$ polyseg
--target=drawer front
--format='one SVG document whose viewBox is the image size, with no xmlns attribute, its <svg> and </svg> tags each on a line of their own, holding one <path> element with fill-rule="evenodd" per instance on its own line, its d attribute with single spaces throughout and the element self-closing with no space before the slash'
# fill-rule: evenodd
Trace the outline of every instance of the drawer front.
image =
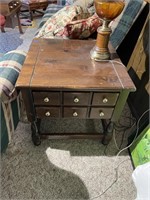
<svg viewBox="0 0 150 200">
<path fill-rule="evenodd" d="M 83 108 L 73 107 L 64 107 L 63 112 L 63 117 L 66 118 L 86 118 L 87 114 L 87 108 Z"/>
<path fill-rule="evenodd" d="M 110 119 L 112 115 L 114 108 L 105 108 L 101 107 L 103 108 L 91 108 L 90 114 L 90 118 L 94 118 L 93 119 L 95 118 L 104 119 Z"/>
<path fill-rule="evenodd" d="M 86 94 L 86 92 L 80 93 L 64 92 L 63 101 L 64 105 L 76 105 L 74 106 L 81 105 L 88 105 L 90 93 L 87 92 Z"/>
<path fill-rule="evenodd" d="M 33 92 L 34 104 L 37 105 L 60 105 L 60 93 L 58 92 Z"/>
<path fill-rule="evenodd" d="M 36 112 L 37 118 L 55 118 L 60 117 L 60 108 L 58 107 L 36 107 L 35 110 L 36 108 Z"/>
<path fill-rule="evenodd" d="M 119 95 L 119 93 L 94 93 L 93 98 L 92 105 L 98 105 L 102 106 L 100 105 L 105 105 L 114 106 L 116 103 L 117 99 Z"/>
</svg>

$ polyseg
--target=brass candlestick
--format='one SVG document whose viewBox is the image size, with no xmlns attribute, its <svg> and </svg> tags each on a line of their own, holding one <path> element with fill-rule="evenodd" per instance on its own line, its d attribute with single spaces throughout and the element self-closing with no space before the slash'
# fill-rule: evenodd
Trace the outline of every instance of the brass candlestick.
<svg viewBox="0 0 150 200">
<path fill-rule="evenodd" d="M 110 26 L 109 28 L 109 23 L 119 15 L 122 11 L 125 5 L 123 0 L 94 0 L 95 7 L 97 15 L 102 19 L 103 23 L 103 25 L 97 29 L 97 37 L 96 44 L 90 52 L 91 58 L 92 59 L 96 61 L 106 60 L 110 59 L 110 55 L 108 47 L 109 40 L 111 32 L 112 32 Z"/>
</svg>

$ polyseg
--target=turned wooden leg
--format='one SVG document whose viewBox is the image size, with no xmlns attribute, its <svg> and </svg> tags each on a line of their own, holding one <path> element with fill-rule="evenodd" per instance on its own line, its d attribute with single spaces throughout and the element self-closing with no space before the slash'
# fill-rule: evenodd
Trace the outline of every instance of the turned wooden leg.
<svg viewBox="0 0 150 200">
<path fill-rule="evenodd" d="M 4 26 L 1 26 L 1 32 L 5 33 L 5 31 Z"/>
<path fill-rule="evenodd" d="M 18 23 L 19 31 L 22 35 L 23 33 L 22 26 L 21 25 L 19 16 L 19 12 L 16 13 Z"/>
<path fill-rule="evenodd" d="M 102 141 L 103 144 L 105 145 L 109 144 L 110 140 L 112 139 L 113 133 L 114 123 L 112 121 L 108 121 L 103 119 L 102 122 L 104 130 L 104 137 Z"/>
<path fill-rule="evenodd" d="M 40 124 L 41 120 L 38 120 L 31 123 L 32 138 L 32 140 L 35 146 L 36 145 L 37 146 L 41 144 L 40 132 L 39 134 L 40 130 L 39 132 L 40 126 Z"/>
</svg>

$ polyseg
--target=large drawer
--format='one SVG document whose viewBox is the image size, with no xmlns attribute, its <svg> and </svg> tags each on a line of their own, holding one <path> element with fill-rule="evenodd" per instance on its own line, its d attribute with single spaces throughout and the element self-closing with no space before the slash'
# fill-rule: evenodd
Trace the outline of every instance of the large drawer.
<svg viewBox="0 0 150 200">
<path fill-rule="evenodd" d="M 94 93 L 92 103 L 92 105 L 106 106 L 104 105 L 108 106 L 106 105 L 110 106 L 114 106 L 116 103 L 117 99 L 119 95 L 119 93 Z"/>
<path fill-rule="evenodd" d="M 86 118 L 87 114 L 87 108 L 86 107 L 82 108 L 84 107 L 81 108 L 77 107 L 64 107 L 63 110 L 63 117 L 66 118 Z"/>
<path fill-rule="evenodd" d="M 83 93 L 77 92 L 64 92 L 63 95 L 63 104 L 66 105 L 76 105 L 74 106 L 81 105 L 88 105 L 89 101 L 90 93 L 86 92 L 81 92 Z"/>
<path fill-rule="evenodd" d="M 33 92 L 33 97 L 35 106 L 36 105 L 60 105 L 60 93 L 58 92 Z"/>
<path fill-rule="evenodd" d="M 58 107 L 37 107 L 35 108 L 36 112 L 37 118 L 56 118 L 60 117 L 60 108 Z"/>
<path fill-rule="evenodd" d="M 112 115 L 114 108 L 109 108 L 105 107 L 97 108 L 93 107 L 95 108 L 92 107 L 90 111 L 90 118 L 94 118 L 92 119 L 96 118 L 103 119 L 110 119 Z"/>
</svg>

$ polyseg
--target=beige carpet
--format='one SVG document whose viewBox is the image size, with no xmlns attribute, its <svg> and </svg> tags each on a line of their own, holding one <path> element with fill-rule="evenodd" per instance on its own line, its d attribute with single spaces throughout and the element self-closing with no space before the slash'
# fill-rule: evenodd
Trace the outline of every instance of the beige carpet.
<svg viewBox="0 0 150 200">
<path fill-rule="evenodd" d="M 133 170 L 132 164 L 127 150 L 123 151 L 118 157 L 115 156 L 118 151 L 113 139 L 108 146 L 104 146 L 97 140 L 81 140 L 77 139 L 73 140 L 43 140 L 40 146 L 33 146 L 31 139 L 31 132 L 29 124 L 20 122 L 15 133 L 13 140 L 6 153 L 2 154 L 1 161 L 1 200 L 53 200 L 57 199 L 66 200 L 84 199 L 111 200 L 134 200 L 136 196 L 136 191 L 131 177 Z M 129 128 L 133 124 L 128 107 L 127 105 L 122 115 L 121 121 L 116 128 L 117 129 L 115 135 L 118 146 L 122 143 L 121 148 L 127 145 L 127 137 L 133 131 Z M 79 125 L 71 123 L 70 126 L 64 125 L 69 129 L 74 129 Z M 54 128 L 52 123 L 51 128 Z M 117 168 L 117 174 L 115 169 L 115 168 Z"/>
</svg>

